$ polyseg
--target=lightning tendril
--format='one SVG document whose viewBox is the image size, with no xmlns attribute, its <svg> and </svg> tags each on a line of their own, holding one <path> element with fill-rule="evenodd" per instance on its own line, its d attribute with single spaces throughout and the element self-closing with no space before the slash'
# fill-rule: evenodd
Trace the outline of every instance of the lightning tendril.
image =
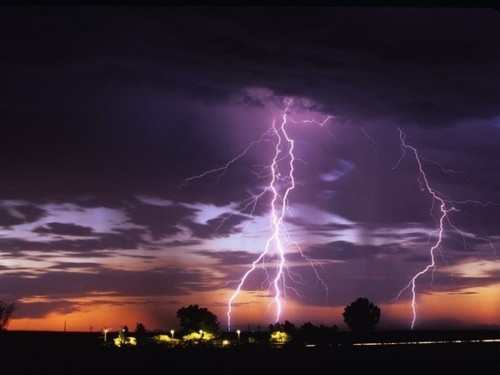
<svg viewBox="0 0 500 375">
<path fill-rule="evenodd" d="M 456 207 L 461 204 L 478 204 L 484 207 L 489 206 L 496 206 L 499 204 L 489 201 L 486 203 L 474 200 L 456 201 L 450 200 L 446 196 L 435 189 L 430 183 L 422 163 L 424 161 L 437 165 L 444 173 L 463 173 L 448 169 L 437 163 L 427 160 L 420 155 L 417 149 L 406 142 L 406 135 L 399 127 L 398 129 L 401 149 L 402 153 L 396 165 L 393 169 L 397 168 L 402 160 L 406 156 L 406 152 L 410 151 L 413 155 L 418 167 L 418 180 L 422 191 L 427 192 L 432 198 L 432 204 L 430 210 L 430 215 L 435 219 L 436 227 L 434 231 L 436 239 L 431 247 L 429 251 L 430 259 L 427 265 L 413 276 L 405 287 L 401 289 L 394 300 L 397 300 L 407 289 L 411 290 L 411 303 L 412 313 L 411 330 L 415 326 L 417 317 L 416 288 L 418 279 L 425 274 L 430 272 L 432 276 L 436 268 L 436 251 L 440 249 L 442 245 L 445 228 L 445 224 L 462 235 L 465 247 L 467 234 L 462 231 L 455 226 L 450 219 L 450 213 L 461 211 Z M 496 251 L 491 241 L 482 237 L 475 238 L 488 242 L 496 255 Z M 438 213 L 434 214 L 438 206 Z M 431 232 L 429 237 L 433 237 Z"/>
</svg>

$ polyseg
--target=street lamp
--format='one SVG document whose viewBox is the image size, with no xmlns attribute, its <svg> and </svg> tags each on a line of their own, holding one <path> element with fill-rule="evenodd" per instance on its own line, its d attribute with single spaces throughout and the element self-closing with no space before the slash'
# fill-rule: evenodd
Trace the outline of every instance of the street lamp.
<svg viewBox="0 0 500 375">
<path fill-rule="evenodd" d="M 175 331 L 173 329 L 171 330 L 170 331 L 172 339 L 174 339 L 174 335 Z"/>
<path fill-rule="evenodd" d="M 103 329 L 104 335 L 104 342 L 108 341 L 107 340 L 107 332 L 111 329 L 107 328 L 105 328 Z"/>
<path fill-rule="evenodd" d="M 240 344 L 240 335 L 241 331 L 239 329 L 236 331 L 238 339 L 238 344 Z"/>
</svg>

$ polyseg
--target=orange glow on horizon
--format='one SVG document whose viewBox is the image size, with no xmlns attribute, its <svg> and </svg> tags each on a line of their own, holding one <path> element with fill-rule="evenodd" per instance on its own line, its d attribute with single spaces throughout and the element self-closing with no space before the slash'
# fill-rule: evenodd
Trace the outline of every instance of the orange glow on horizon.
<svg viewBox="0 0 500 375">
<path fill-rule="evenodd" d="M 126 324 L 131 332 L 135 330 L 137 322 L 144 324 L 147 330 L 159 329 L 169 333 L 171 329 L 179 329 L 176 313 L 179 308 L 193 304 L 208 308 L 219 318 L 221 332 L 227 329 L 226 306 L 223 302 L 231 291 L 229 289 L 217 294 L 217 303 L 213 302 L 214 293 L 201 293 L 184 297 L 174 305 L 167 303 L 157 305 L 161 312 L 155 313 L 155 306 L 145 307 L 144 298 L 131 302 L 116 299 L 116 304 L 109 303 L 92 305 L 87 303 L 81 310 L 66 314 L 62 313 L 52 313 L 42 318 L 17 318 L 15 310 L 7 330 L 64 331 L 88 332 L 91 328 L 93 332 L 99 332 L 105 327 L 115 332 Z M 463 327 L 478 325 L 500 325 L 500 318 L 497 307 L 500 303 L 499 286 L 491 286 L 467 289 L 454 294 L 448 293 L 421 293 L 417 300 L 417 328 L 438 327 L 446 322 Z M 287 320 L 299 328 L 305 321 L 316 325 L 336 326 L 342 330 L 348 329 L 341 315 L 346 306 L 305 306 L 294 300 L 285 300 L 281 323 Z M 268 299 L 246 292 L 234 306 L 232 318 L 232 329 L 256 329 L 259 325 L 261 330 L 266 330 L 270 324 L 274 324 L 275 315 L 272 304 L 268 309 Z M 386 327 L 410 328 L 411 318 L 411 307 L 408 299 L 384 303 L 368 298 L 381 308 L 380 330 Z"/>
</svg>

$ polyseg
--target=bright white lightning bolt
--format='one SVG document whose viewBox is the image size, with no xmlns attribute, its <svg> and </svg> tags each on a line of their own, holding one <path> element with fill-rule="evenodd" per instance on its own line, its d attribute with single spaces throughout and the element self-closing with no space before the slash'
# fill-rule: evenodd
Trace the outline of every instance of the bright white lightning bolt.
<svg viewBox="0 0 500 375">
<path fill-rule="evenodd" d="M 270 204 L 269 221 L 271 232 L 260 255 L 250 264 L 248 269 L 241 278 L 227 282 L 238 284 L 227 303 L 227 328 L 231 330 L 231 320 L 234 304 L 250 275 L 260 267 L 267 274 L 268 295 L 272 295 L 272 301 L 267 308 L 276 305 L 275 322 L 278 322 L 282 313 L 284 300 L 287 290 L 291 290 L 298 294 L 296 290 L 285 282 L 287 277 L 295 283 L 300 276 L 291 273 L 287 265 L 287 254 L 290 246 L 295 247 L 303 258 L 309 262 L 318 280 L 323 285 L 328 295 L 328 288 L 314 266 L 314 261 L 303 253 L 301 248 L 289 238 L 285 224 L 287 212 L 289 208 L 289 197 L 295 187 L 295 164 L 298 160 L 294 153 L 294 140 L 289 136 L 288 125 L 302 123 L 323 126 L 333 117 L 329 116 L 323 121 L 311 120 L 294 121 L 288 118 L 294 100 L 290 99 L 286 105 L 279 125 L 274 120 L 271 127 L 257 140 L 250 143 L 244 150 L 221 167 L 212 169 L 186 179 L 179 187 L 183 187 L 196 180 L 201 179 L 211 174 L 216 174 L 218 183 L 230 167 L 249 153 L 253 146 L 263 142 L 270 142 L 274 151 L 272 160 L 262 168 L 269 173 L 256 173 L 258 178 L 270 178 L 268 182 L 260 193 L 252 196 L 238 203 L 233 212 L 227 214 L 222 217 L 216 229 L 220 229 L 225 221 L 235 214 L 244 214 L 252 217 L 258 202 L 266 195 L 271 195 Z M 395 170 L 410 151 L 413 155 L 418 167 L 418 180 L 421 190 L 429 194 L 432 199 L 430 214 L 436 223 L 436 229 L 429 234 L 429 241 L 435 233 L 436 241 L 431 245 L 429 263 L 420 271 L 413 276 L 406 286 L 399 291 L 395 301 L 407 290 L 411 290 L 412 300 L 411 304 L 413 315 L 411 326 L 413 330 L 417 319 L 417 280 L 425 274 L 436 270 L 436 252 L 442 247 L 446 225 L 462 235 L 464 246 L 468 245 L 466 237 L 487 242 L 496 254 L 496 250 L 492 242 L 486 238 L 475 236 L 468 232 L 459 230 L 450 220 L 450 213 L 461 211 L 457 207 L 468 204 L 477 204 L 484 207 L 500 205 L 490 201 L 485 203 L 473 200 L 455 201 L 451 200 L 432 186 L 428 179 L 423 163 L 432 164 L 440 168 L 443 173 L 462 173 L 451 170 L 421 156 L 416 148 L 406 143 L 406 134 L 398 128 L 402 154 L 394 168 Z M 273 269 L 272 277 L 269 277 L 269 269 Z M 374 140 L 369 138 L 375 146 Z"/>
<path fill-rule="evenodd" d="M 436 250 L 440 248 L 442 244 L 445 227 L 445 221 L 452 228 L 460 233 L 463 237 L 465 242 L 465 234 L 461 231 L 451 222 L 448 214 L 453 211 L 460 211 L 454 205 L 471 203 L 486 206 L 499 204 L 491 202 L 483 203 L 478 201 L 470 200 L 458 202 L 447 199 L 439 192 L 433 188 L 429 182 L 422 164 L 422 160 L 429 161 L 420 156 L 418 150 L 406 143 L 406 134 L 399 128 L 398 128 L 401 145 L 402 154 L 396 165 L 393 169 L 397 168 L 401 161 L 406 155 L 407 150 L 412 152 L 417 163 L 419 172 L 418 177 L 422 190 L 428 192 L 432 198 L 432 205 L 430 211 L 431 216 L 435 219 L 437 226 L 436 230 L 437 234 L 437 239 L 430 249 L 430 261 L 424 268 L 413 276 L 409 282 L 398 294 L 395 299 L 396 300 L 400 297 L 405 290 L 411 289 L 412 301 L 411 303 L 413 316 L 411 324 L 411 330 L 415 326 L 417 314 L 416 293 L 416 287 L 417 279 L 428 272 L 432 272 L 436 269 L 435 256 Z M 443 172 L 459 173 L 454 171 L 446 169 L 438 163 L 430 162 L 439 166 Z M 439 215 L 436 217 L 433 212 L 436 204 L 439 206 Z M 487 241 L 496 253 L 495 249 L 491 241 L 481 238 L 482 240 Z"/>
<path fill-rule="evenodd" d="M 212 169 L 198 175 L 185 179 L 179 188 L 185 186 L 194 180 L 201 179 L 210 174 L 218 174 L 218 183 L 230 166 L 246 155 L 253 146 L 264 141 L 269 141 L 273 145 L 274 151 L 273 157 L 270 163 L 266 168 L 269 172 L 270 180 L 261 193 L 242 202 L 238 214 L 251 209 L 250 216 L 252 215 L 258 201 L 267 193 L 271 195 L 269 219 L 270 223 L 271 233 L 267 240 L 263 250 L 240 279 L 236 281 L 237 286 L 227 303 L 227 326 L 229 331 L 231 326 L 231 316 L 234 302 L 242 290 L 249 276 L 260 266 L 268 276 L 268 259 L 275 259 L 271 264 L 274 269 L 273 278 L 268 278 L 269 282 L 268 293 L 274 295 L 269 307 L 274 304 L 276 308 L 275 322 L 279 321 L 283 308 L 283 299 L 288 289 L 298 292 L 286 283 L 285 271 L 288 270 L 286 257 L 287 249 L 287 243 L 292 243 L 298 250 L 301 255 L 311 266 L 317 278 L 328 293 L 327 285 L 321 279 L 315 267 L 311 258 L 305 255 L 297 244 L 293 243 L 289 237 L 284 223 L 289 206 L 289 196 L 295 187 L 295 168 L 294 141 L 287 132 L 287 124 L 296 122 L 287 118 L 294 99 L 289 99 L 280 122 L 273 121 L 272 125 L 263 135 L 260 139 L 251 143 L 239 154 L 221 167 Z M 304 120 L 301 123 L 323 126 L 333 117 L 329 115 L 324 121 Z M 233 214 L 228 214 L 222 219 L 217 228 L 218 229 Z M 293 280 L 293 275 L 289 271 L 287 275 Z"/>
<path fill-rule="evenodd" d="M 228 324 L 228 330 L 230 330 L 231 322 L 232 303 L 240 292 L 247 278 L 256 268 L 258 263 L 262 261 L 270 251 L 273 243 L 277 252 L 278 259 L 277 266 L 277 271 L 271 284 L 274 290 L 274 301 L 276 304 L 276 322 L 279 321 L 282 309 L 282 289 L 285 285 L 284 274 L 284 268 L 286 264 L 285 251 L 284 245 L 282 240 L 283 222 L 287 207 L 289 194 L 295 186 L 294 173 L 294 163 L 295 159 L 293 154 L 294 142 L 288 135 L 285 126 L 287 122 L 287 111 L 293 100 L 290 100 L 283 116 L 281 125 L 277 128 L 274 120 L 272 127 L 277 138 L 275 146 L 275 153 L 270 167 L 271 171 L 271 180 L 268 188 L 272 194 L 270 218 L 270 222 L 272 230 L 272 234 L 268 239 L 264 250 L 258 258 L 252 263 L 252 267 L 247 271 L 241 279 L 235 291 L 228 302 L 227 320 Z M 279 166 L 282 160 L 288 160 L 288 170 L 285 176 L 282 175 Z"/>
</svg>

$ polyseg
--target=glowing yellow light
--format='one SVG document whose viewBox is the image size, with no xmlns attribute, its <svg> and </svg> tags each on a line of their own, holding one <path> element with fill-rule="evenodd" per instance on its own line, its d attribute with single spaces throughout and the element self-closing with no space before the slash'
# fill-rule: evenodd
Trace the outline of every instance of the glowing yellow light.
<svg viewBox="0 0 500 375">
<path fill-rule="evenodd" d="M 270 341 L 276 344 L 283 344 L 287 342 L 289 338 L 287 333 L 285 332 L 277 331 L 272 333 L 271 334 Z"/>
</svg>

